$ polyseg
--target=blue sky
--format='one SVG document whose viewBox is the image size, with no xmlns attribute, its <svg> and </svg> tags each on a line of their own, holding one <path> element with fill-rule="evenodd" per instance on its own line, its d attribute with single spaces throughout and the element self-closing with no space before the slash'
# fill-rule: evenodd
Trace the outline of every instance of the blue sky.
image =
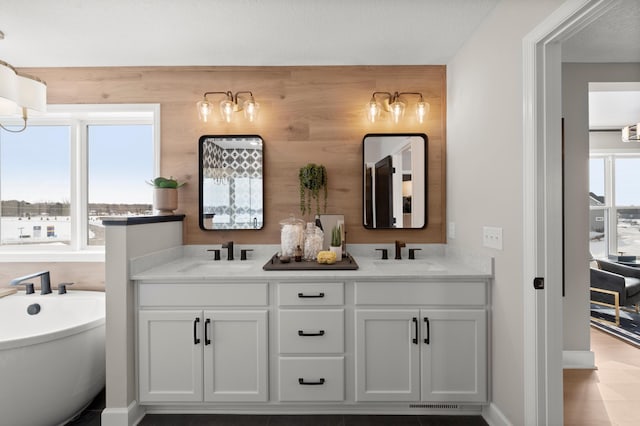
<svg viewBox="0 0 640 426">
<path fill-rule="evenodd" d="M 640 206 L 640 158 L 616 158 L 615 164 L 616 204 L 620 206 Z M 592 158 L 590 161 L 590 191 L 598 195 L 604 195 L 604 160 L 601 158 Z"/>
<path fill-rule="evenodd" d="M 66 126 L 29 126 L 24 132 L 16 134 L 2 132 L 0 142 L 0 195 L 3 200 L 17 199 L 32 202 L 66 202 L 70 200 L 70 128 Z M 106 203 L 152 203 L 152 188 L 145 182 L 153 178 L 153 155 L 152 128 L 148 125 L 130 125 L 126 126 L 92 125 L 89 129 L 89 137 L 88 162 L 89 202 Z"/>
</svg>

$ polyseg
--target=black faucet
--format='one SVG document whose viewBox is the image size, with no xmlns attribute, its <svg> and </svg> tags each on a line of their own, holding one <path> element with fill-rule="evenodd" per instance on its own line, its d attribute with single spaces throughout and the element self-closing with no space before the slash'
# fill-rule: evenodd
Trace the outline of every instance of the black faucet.
<svg viewBox="0 0 640 426">
<path fill-rule="evenodd" d="M 227 248 L 227 260 L 231 261 L 234 260 L 234 245 L 233 241 L 229 241 L 229 242 L 222 244 L 222 248 Z"/>
<path fill-rule="evenodd" d="M 42 271 L 36 273 L 16 278 L 10 281 L 9 285 L 13 286 L 18 285 L 24 281 L 33 278 L 40 277 L 41 281 L 41 294 L 43 295 L 51 293 L 50 275 L 49 271 Z"/>
<path fill-rule="evenodd" d="M 401 252 L 401 248 L 406 246 L 406 243 L 398 240 L 396 240 L 395 243 L 395 259 L 398 260 L 402 259 Z"/>
</svg>

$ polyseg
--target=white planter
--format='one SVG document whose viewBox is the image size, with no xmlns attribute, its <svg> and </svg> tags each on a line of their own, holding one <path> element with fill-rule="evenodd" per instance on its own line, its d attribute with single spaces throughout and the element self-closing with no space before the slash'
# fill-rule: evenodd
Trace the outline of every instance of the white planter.
<svg viewBox="0 0 640 426">
<path fill-rule="evenodd" d="M 336 261 L 338 261 L 342 260 L 342 247 L 340 246 L 330 246 L 329 249 L 332 252 L 336 253 Z"/>
<path fill-rule="evenodd" d="M 172 215 L 174 210 L 178 208 L 178 194 L 176 188 L 154 188 L 153 205 L 154 211 L 156 215 Z"/>
</svg>

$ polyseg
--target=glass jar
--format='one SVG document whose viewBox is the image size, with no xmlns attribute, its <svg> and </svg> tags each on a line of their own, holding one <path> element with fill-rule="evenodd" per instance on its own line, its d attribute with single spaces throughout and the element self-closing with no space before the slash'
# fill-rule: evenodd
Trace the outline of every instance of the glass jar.
<svg viewBox="0 0 640 426">
<path fill-rule="evenodd" d="M 316 261 L 318 252 L 322 250 L 323 246 L 324 235 L 322 230 L 312 223 L 307 223 L 305 231 L 304 248 L 304 259 L 308 261 Z"/>
<path fill-rule="evenodd" d="M 296 219 L 294 215 L 290 215 L 289 218 L 280 221 L 281 229 L 281 255 L 293 257 L 297 246 L 303 246 L 304 232 L 304 221 L 300 219 Z"/>
</svg>

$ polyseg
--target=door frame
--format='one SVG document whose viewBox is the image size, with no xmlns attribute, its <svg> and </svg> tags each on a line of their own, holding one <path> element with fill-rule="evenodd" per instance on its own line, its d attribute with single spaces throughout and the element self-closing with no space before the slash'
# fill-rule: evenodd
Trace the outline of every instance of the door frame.
<svg viewBox="0 0 640 426">
<path fill-rule="evenodd" d="M 523 269 L 524 405 L 524 424 L 529 425 L 563 424 L 562 352 L 563 348 L 562 324 L 563 320 L 562 291 L 562 195 L 561 126 L 562 109 L 561 100 L 561 43 L 591 23 L 616 4 L 618 0 L 567 0 L 523 39 Z M 534 290 L 532 284 L 534 277 L 545 277 L 545 290 Z"/>
</svg>

